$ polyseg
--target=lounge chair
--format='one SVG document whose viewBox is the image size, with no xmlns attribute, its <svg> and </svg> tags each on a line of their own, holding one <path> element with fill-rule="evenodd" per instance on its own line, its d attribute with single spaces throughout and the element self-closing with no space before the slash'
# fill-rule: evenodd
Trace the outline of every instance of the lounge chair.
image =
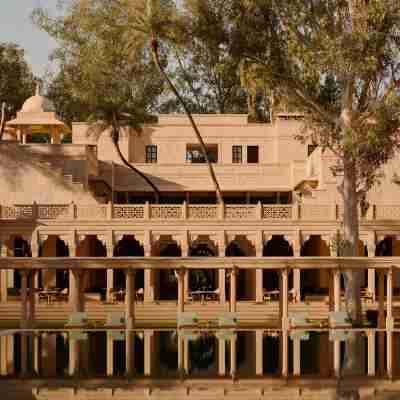
<svg viewBox="0 0 400 400">
<path fill-rule="evenodd" d="M 296 331 L 291 331 L 290 334 L 290 338 L 293 340 L 298 339 L 302 341 L 306 341 L 309 340 L 310 336 L 310 333 L 306 331 L 302 331 L 298 330 Z"/>
<path fill-rule="evenodd" d="M 329 326 L 332 328 L 347 328 L 351 327 L 351 321 L 346 311 L 333 311 L 329 312 Z"/>
<path fill-rule="evenodd" d="M 107 319 L 105 324 L 104 327 L 113 328 L 118 328 L 125 329 L 125 312 L 114 311 L 116 312 L 111 312 L 107 314 Z"/>
<path fill-rule="evenodd" d="M 221 328 L 235 328 L 238 324 L 238 322 L 237 313 L 227 312 L 225 313 L 224 313 L 218 317 L 218 326 Z"/>
<path fill-rule="evenodd" d="M 307 314 L 305 313 L 290 313 L 288 314 L 289 326 L 291 328 L 308 328 L 314 326 L 315 324 L 310 321 Z"/>
<path fill-rule="evenodd" d="M 86 326 L 88 322 L 88 317 L 86 312 L 73 312 L 70 314 L 70 318 L 65 327 L 69 328 L 80 327 Z"/>
<path fill-rule="evenodd" d="M 198 317 L 196 313 L 190 312 L 181 312 L 183 313 L 178 313 L 177 324 L 179 328 L 188 327 L 196 327 L 198 323 Z"/>
</svg>

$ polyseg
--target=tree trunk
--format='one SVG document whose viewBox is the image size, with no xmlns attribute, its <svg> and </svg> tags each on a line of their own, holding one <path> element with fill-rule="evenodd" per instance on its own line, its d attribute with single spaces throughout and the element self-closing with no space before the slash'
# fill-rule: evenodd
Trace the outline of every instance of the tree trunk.
<svg viewBox="0 0 400 400">
<path fill-rule="evenodd" d="M 159 190 L 147 176 L 139 170 L 129 163 L 123 155 L 120 149 L 118 141 L 113 140 L 114 146 L 117 151 L 120 158 L 124 164 L 138 175 L 146 181 L 153 190 L 154 191 L 155 199 L 155 200 L 158 205 L 161 196 Z"/>
<path fill-rule="evenodd" d="M 348 257 L 358 257 L 358 251 L 359 230 L 358 209 L 358 202 L 355 167 L 353 162 L 345 160 L 344 165 L 343 191 L 344 213 L 343 219 L 344 237 L 343 256 Z M 362 271 L 353 270 L 349 269 L 344 272 L 345 286 L 345 297 L 347 310 L 354 324 L 359 324 L 361 321 L 361 306 L 360 289 L 363 276 Z"/>
<path fill-rule="evenodd" d="M 205 158 L 209 172 L 211 178 L 216 192 L 217 202 L 222 204 L 223 200 L 222 193 L 217 179 L 215 173 L 212 163 L 209 161 L 205 144 L 189 109 L 185 101 L 180 95 L 178 91 L 168 76 L 161 64 L 158 53 L 158 45 L 155 39 L 153 39 L 152 48 L 152 52 L 154 60 L 160 72 L 163 76 L 167 82 L 170 88 L 178 100 L 182 105 L 194 131 L 198 140 L 204 158 Z"/>
<path fill-rule="evenodd" d="M 0 140 L 2 140 L 5 128 L 5 111 L 6 103 L 4 102 L 2 103 L 1 112 L 0 129 Z"/>
</svg>

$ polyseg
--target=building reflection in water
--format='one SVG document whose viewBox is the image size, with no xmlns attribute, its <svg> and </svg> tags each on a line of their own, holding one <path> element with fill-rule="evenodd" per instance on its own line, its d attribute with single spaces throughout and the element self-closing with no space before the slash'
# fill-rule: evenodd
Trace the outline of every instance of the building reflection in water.
<svg viewBox="0 0 400 400">
<path fill-rule="evenodd" d="M 0 383 L 18 383 L 20 378 L 29 383 L 36 397 L 29 398 L 39 398 L 46 386 L 57 380 L 56 388 L 68 387 L 75 381 L 88 382 L 92 379 L 100 379 L 104 386 L 143 383 L 150 390 L 157 387 L 158 382 L 180 382 L 177 387 L 186 383 L 223 382 L 244 389 L 247 385 L 260 396 L 276 384 L 276 391 L 296 388 L 299 398 L 306 388 L 319 387 L 319 391 L 330 390 L 330 397 L 321 398 L 366 398 L 384 383 L 394 385 L 400 374 L 399 352 L 400 348 L 400 333 L 393 331 L 364 330 L 360 331 L 321 330 L 317 331 L 241 330 L 161 330 L 153 329 L 130 331 L 106 330 L 68 331 L 3 331 L 0 337 Z"/>
</svg>

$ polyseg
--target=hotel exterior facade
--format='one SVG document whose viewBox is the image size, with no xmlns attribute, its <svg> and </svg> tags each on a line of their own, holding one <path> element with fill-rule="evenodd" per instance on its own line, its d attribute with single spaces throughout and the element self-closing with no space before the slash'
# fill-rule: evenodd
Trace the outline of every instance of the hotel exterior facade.
<svg viewBox="0 0 400 400">
<path fill-rule="evenodd" d="M 378 311 L 378 325 L 391 331 L 394 326 L 394 297 L 400 288 L 400 277 L 396 269 L 400 252 L 400 181 L 397 177 L 398 156 L 385 167 L 381 182 L 368 195 L 369 206 L 360 217 L 359 259 L 336 258 L 343 208 L 337 188 L 340 178 L 333 175 L 334 156 L 312 145 L 299 143 L 295 138 L 302 128 L 301 115 L 281 114 L 273 124 L 248 123 L 246 115 L 195 115 L 224 196 L 224 203 L 216 204 L 213 186 L 194 134 L 186 117 L 178 115 L 159 115 L 157 123 L 145 125 L 140 133 L 123 127 L 120 144 L 123 155 L 154 182 L 161 192 L 160 202 L 156 204 L 150 186 L 121 163 L 107 132 L 94 139 L 88 123 L 73 123 L 71 144 L 62 143 L 63 136 L 70 130 L 54 115 L 51 103 L 37 93 L 26 102 L 15 120 L 9 122 L 5 137 L 0 144 L 2 151 L 0 182 L 0 321 L 4 326 L 28 328 L 50 321 L 63 327 L 72 312 L 87 312 L 90 320 L 104 322 L 109 311 L 125 311 L 127 327 L 176 326 L 177 312 L 194 311 L 204 323 L 215 320 L 224 312 L 236 312 L 240 324 L 259 328 L 248 348 L 262 357 L 263 328 L 280 328 L 287 339 L 282 346 L 281 372 L 286 377 L 289 369 L 287 340 L 290 312 L 306 312 L 315 319 L 324 318 L 329 311 L 343 308 L 341 269 L 356 268 L 364 271 L 363 312 Z M 368 375 L 375 375 L 375 336 L 368 336 Z M 386 338 L 386 370 L 390 377 L 395 367 L 391 354 L 397 342 Z M 293 351 L 293 375 L 300 375 L 300 344 L 298 340 Z M 30 143 L 35 133 L 49 131 L 49 144 Z M 333 367 L 336 375 L 340 375 L 340 347 L 335 345 Z M 218 370 L 225 374 L 225 347 L 220 347 Z M 0 354 L 11 354 L 13 345 L 2 337 Z M 263 375 L 263 360 L 257 355 L 253 366 L 257 375 Z M 231 371 L 235 372 L 235 348 L 232 340 Z M 147 339 L 145 357 L 151 357 L 151 335 Z M 8 363 L 2 362 L 2 375 L 7 375 Z M 182 349 L 180 365 L 187 363 Z M 77 364 L 71 352 L 70 368 Z M 327 336 L 319 342 L 322 351 Z M 64 296 L 52 296 L 54 289 Z M 112 371 L 112 364 L 107 363 L 107 371 Z M 106 350 L 112 355 L 112 344 Z"/>
</svg>

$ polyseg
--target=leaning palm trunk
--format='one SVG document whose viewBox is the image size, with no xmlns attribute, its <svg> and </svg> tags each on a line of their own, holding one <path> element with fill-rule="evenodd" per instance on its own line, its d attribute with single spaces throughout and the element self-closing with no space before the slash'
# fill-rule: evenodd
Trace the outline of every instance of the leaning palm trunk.
<svg viewBox="0 0 400 400">
<path fill-rule="evenodd" d="M 192 127 L 195 133 L 199 143 L 204 158 L 205 158 L 212 181 L 216 192 L 217 202 L 222 204 L 223 200 L 222 193 L 212 164 L 209 160 L 205 144 L 189 109 L 185 102 L 163 68 L 160 61 L 158 51 L 158 44 L 156 39 L 152 39 L 152 52 L 154 60 L 160 72 L 163 76 L 174 94 L 183 107 L 186 114 L 190 121 Z"/>
<path fill-rule="evenodd" d="M 119 146 L 119 128 L 117 120 L 114 115 L 113 122 L 112 141 L 119 156 L 123 163 L 129 168 L 143 179 L 153 190 L 155 195 L 155 199 L 156 203 L 159 203 L 161 195 L 159 190 L 154 184 L 146 175 L 129 163 L 127 159 L 123 155 Z"/>
<path fill-rule="evenodd" d="M 2 103 L 1 112 L 0 129 L 0 140 L 2 140 L 5 128 L 5 111 L 6 103 L 4 102 Z"/>
</svg>

